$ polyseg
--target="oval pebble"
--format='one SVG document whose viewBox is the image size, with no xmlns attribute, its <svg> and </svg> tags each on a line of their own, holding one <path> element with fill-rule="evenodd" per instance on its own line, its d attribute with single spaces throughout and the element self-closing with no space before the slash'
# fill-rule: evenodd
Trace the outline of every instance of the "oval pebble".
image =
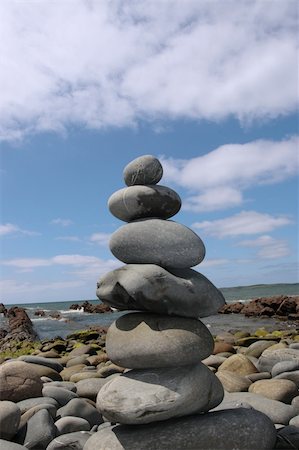
<svg viewBox="0 0 299 450">
<path fill-rule="evenodd" d="M 151 155 L 144 155 L 137 158 L 130 162 L 124 169 L 123 174 L 124 180 L 127 186 L 138 185 L 150 185 L 158 183 L 162 177 L 163 173 L 163 169 L 161 164 L 159 160 L 155 157 Z"/>
</svg>

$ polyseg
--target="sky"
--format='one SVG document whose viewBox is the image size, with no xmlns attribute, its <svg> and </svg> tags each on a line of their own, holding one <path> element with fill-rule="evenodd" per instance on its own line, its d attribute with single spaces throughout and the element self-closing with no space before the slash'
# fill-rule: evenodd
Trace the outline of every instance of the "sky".
<svg viewBox="0 0 299 450">
<path fill-rule="evenodd" d="M 107 201 L 112 193 L 124 187 L 122 170 L 131 160 L 148 153 L 159 158 L 165 173 L 160 183 L 177 191 L 182 199 L 182 210 L 172 219 L 193 229 L 206 244 L 206 258 L 195 269 L 209 278 L 217 287 L 298 282 L 298 56 L 298 13 L 296 0 L 152 0 L 110 1 L 78 0 L 2 0 L 0 4 L 0 56 L 1 250 L 1 303 L 19 303 L 94 299 L 98 277 L 123 265 L 109 251 L 109 238 L 123 223 L 108 212 Z"/>
</svg>

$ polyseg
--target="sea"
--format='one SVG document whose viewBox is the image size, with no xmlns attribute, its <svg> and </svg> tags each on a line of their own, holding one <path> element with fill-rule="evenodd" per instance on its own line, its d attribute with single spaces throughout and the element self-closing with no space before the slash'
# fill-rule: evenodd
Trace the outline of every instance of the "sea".
<svg viewBox="0 0 299 450">
<path fill-rule="evenodd" d="M 6 307 L 19 306 L 24 307 L 31 320 L 40 339 L 50 339 L 59 336 L 63 338 L 75 331 L 86 329 L 92 326 L 102 326 L 107 327 L 120 316 L 126 313 L 127 311 L 98 314 L 84 313 L 82 308 L 78 310 L 73 310 L 69 307 L 74 303 L 81 304 L 87 299 L 69 301 L 26 303 L 5 305 Z M 278 329 L 290 329 L 299 328 L 298 323 L 292 322 L 278 321 L 271 318 L 247 318 L 241 314 L 219 314 L 200 319 L 210 330 L 213 336 L 223 332 L 241 330 L 251 332 L 261 328 L 271 331 Z M 299 283 L 293 283 L 291 284 L 265 284 L 246 286 L 219 288 L 224 296 L 227 303 L 231 303 L 236 301 L 247 302 L 254 298 L 263 297 L 271 297 L 275 295 L 299 295 Z M 2 314 L 0 314 L 0 328 L 5 328 L 7 324 L 6 320 Z M 46 313 L 44 317 L 39 317 L 34 314 L 38 310 L 42 310 Z M 55 312 L 60 313 L 60 318 L 56 319 L 49 316 Z M 99 300 L 92 299 L 88 301 L 92 304 L 99 304 Z"/>
</svg>

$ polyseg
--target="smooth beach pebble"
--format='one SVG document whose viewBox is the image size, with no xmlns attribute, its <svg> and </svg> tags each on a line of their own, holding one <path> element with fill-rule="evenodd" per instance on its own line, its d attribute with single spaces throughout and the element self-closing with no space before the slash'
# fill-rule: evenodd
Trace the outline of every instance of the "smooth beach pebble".
<svg viewBox="0 0 299 450">
<path fill-rule="evenodd" d="M 220 403 L 223 397 L 223 389 L 221 383 L 207 367 L 200 363 L 196 365 L 171 368 L 141 369 L 134 369 L 112 380 L 103 386 L 97 397 L 97 407 L 104 417 L 112 422 L 131 424 L 140 424 L 167 419 L 197 412 L 206 412 Z"/>
<path fill-rule="evenodd" d="M 138 185 L 153 185 L 158 183 L 162 177 L 163 173 L 163 169 L 161 164 L 159 160 L 155 157 L 151 155 L 144 155 L 137 158 L 130 162 L 124 169 L 123 174 L 124 180 L 127 186 Z"/>
<path fill-rule="evenodd" d="M 24 434 L 24 444 L 28 449 L 37 450 L 45 449 L 50 442 L 56 437 L 57 431 L 53 419 L 50 414 L 46 409 L 42 409 L 32 416 L 28 421 L 25 427 Z"/>
<path fill-rule="evenodd" d="M 110 360 L 121 366 L 128 368 L 142 368 L 179 366 L 190 364 L 194 364 L 207 357 L 212 352 L 214 344 L 213 337 L 205 325 L 198 320 L 179 317 L 172 317 L 148 313 L 131 313 L 123 316 L 116 320 L 108 329 L 106 340 L 106 350 Z"/>
<path fill-rule="evenodd" d="M 112 194 L 108 201 L 108 206 L 110 211 L 114 216 L 123 221 L 128 222 L 138 219 L 153 217 L 163 219 L 167 219 L 175 215 L 181 209 L 181 200 L 178 194 L 170 188 L 163 186 L 143 186 L 139 185 L 137 186 L 132 186 L 119 190 Z"/>
<path fill-rule="evenodd" d="M 63 434 L 69 433 L 77 431 L 89 431 L 91 427 L 88 421 L 87 420 L 80 417 L 72 416 L 66 416 L 59 419 L 55 422 L 55 425 L 57 429 L 58 434 L 62 435 Z"/>
<path fill-rule="evenodd" d="M 238 392 L 247 391 L 251 384 L 251 381 L 246 378 L 245 377 L 232 372 L 225 370 L 221 370 L 223 371 L 218 371 L 216 374 L 217 377 L 221 382 L 226 392 Z"/>
<path fill-rule="evenodd" d="M 83 450 L 84 445 L 87 441 L 92 435 L 92 433 L 85 431 L 78 432 L 74 432 L 61 435 L 52 440 L 48 446 L 46 450 Z M 105 449 L 108 450 L 108 448 Z"/>
<path fill-rule="evenodd" d="M 151 264 L 129 264 L 104 275 L 99 281 L 97 287 L 97 296 L 104 302 L 116 308 L 124 310 L 143 310 L 163 314 L 194 318 L 205 317 L 216 313 L 225 302 L 223 295 L 206 277 L 192 269 L 185 269 L 167 270 L 157 265 Z"/>
<path fill-rule="evenodd" d="M 156 264 L 163 267 L 174 268 L 189 268 L 198 264 L 204 259 L 205 253 L 205 248 L 203 243 L 199 236 L 186 226 L 172 221 L 152 218 L 135 221 L 122 226 L 117 231 L 112 234 L 109 244 L 111 251 L 116 258 L 128 264 Z"/>
<path fill-rule="evenodd" d="M 7 441 L 7 440 L 0 439 L 0 449 L 3 450 L 28 450 L 28 447 L 24 447 L 23 445 L 20 445 L 16 443 Z"/>
<path fill-rule="evenodd" d="M 11 439 L 17 432 L 21 417 L 21 413 L 20 409 L 14 402 L 8 401 L 0 401 L 0 438 L 7 439 Z"/>
<path fill-rule="evenodd" d="M 11 361 L 13 362 L 3 363 L 0 367 L 0 400 L 9 400 L 15 402 L 17 402 L 24 399 L 41 396 L 43 384 L 39 376 L 31 365 L 25 362 L 19 361 Z"/>
<path fill-rule="evenodd" d="M 53 398 L 58 402 L 59 406 L 63 406 L 68 403 L 71 399 L 76 398 L 78 398 L 78 395 L 76 393 L 62 387 L 50 386 L 45 385 L 47 386 L 44 386 L 42 392 L 43 396 Z"/>
<path fill-rule="evenodd" d="M 271 371 L 272 377 L 274 377 L 280 374 L 285 372 L 289 372 L 299 370 L 299 361 L 295 360 L 285 360 L 287 361 L 282 361 L 277 363 L 272 367 Z"/>
<path fill-rule="evenodd" d="M 77 399 L 73 399 L 69 401 L 66 405 L 57 410 L 57 418 L 69 416 L 81 417 L 85 419 L 89 422 L 91 427 L 94 425 L 102 423 L 103 421 L 101 414 L 97 410 L 96 408 L 92 406 L 89 402 L 83 399 L 79 398 Z"/>
<path fill-rule="evenodd" d="M 55 360 L 51 360 L 50 358 L 46 358 L 39 356 L 27 355 L 23 355 L 25 356 L 21 356 L 16 360 L 27 362 L 32 364 L 36 364 L 49 367 L 54 370 L 54 371 L 59 372 L 63 370 L 63 366 Z"/>
<path fill-rule="evenodd" d="M 259 371 L 271 371 L 274 365 L 282 361 L 294 361 L 299 363 L 299 349 L 281 348 L 277 348 L 273 349 L 270 347 L 264 351 L 261 355 L 259 359 L 258 366 Z"/>
<path fill-rule="evenodd" d="M 255 366 L 251 361 L 249 358 L 244 355 L 240 354 L 236 354 L 231 356 L 225 360 L 219 368 L 218 370 L 220 371 L 225 370 L 241 375 L 247 375 L 251 373 L 255 373 L 259 371 L 257 369 Z"/>
<path fill-rule="evenodd" d="M 255 382 L 249 387 L 248 391 L 258 394 L 271 399 L 280 401 L 289 404 L 291 403 L 292 399 L 298 395 L 298 391 L 297 387 L 295 383 L 289 380 L 285 379 L 269 379 L 267 380 L 259 380 Z"/>
<path fill-rule="evenodd" d="M 240 408 L 236 409 L 198 415 L 193 415 L 181 418 L 134 427 L 123 425 L 119 425 L 115 427 L 107 427 L 94 434 L 85 444 L 84 450 L 184 450 L 204 449 L 209 450 L 230 450 L 234 449 L 243 450 L 255 449 L 264 450 L 270 450 L 274 448 L 276 437 L 276 429 L 267 416 L 257 411 Z"/>
<path fill-rule="evenodd" d="M 29 398 L 18 402 L 17 405 L 20 408 L 21 414 L 25 413 L 25 412 L 34 407 L 38 405 L 44 405 L 46 404 L 55 406 L 57 409 L 58 405 L 58 402 L 52 398 L 50 397 L 39 397 L 35 398 Z"/>
</svg>

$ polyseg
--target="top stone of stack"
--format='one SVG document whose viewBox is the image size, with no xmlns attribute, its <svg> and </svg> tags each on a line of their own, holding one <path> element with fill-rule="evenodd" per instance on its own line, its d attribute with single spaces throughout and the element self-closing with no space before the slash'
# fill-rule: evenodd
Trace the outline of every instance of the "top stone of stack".
<svg viewBox="0 0 299 450">
<path fill-rule="evenodd" d="M 161 164 L 158 159 L 151 155 L 146 155 L 139 157 L 132 161 L 125 167 L 123 172 L 124 180 L 127 186 L 140 185 L 154 185 L 158 183 L 161 179 L 163 174 L 163 169 Z"/>
</svg>

